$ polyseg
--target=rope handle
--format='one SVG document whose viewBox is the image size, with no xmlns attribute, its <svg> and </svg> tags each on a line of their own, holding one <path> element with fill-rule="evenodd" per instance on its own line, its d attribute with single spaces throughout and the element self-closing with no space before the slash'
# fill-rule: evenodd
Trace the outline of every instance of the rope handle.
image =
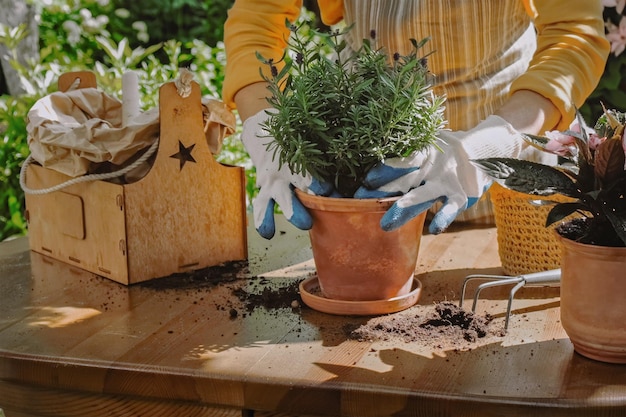
<svg viewBox="0 0 626 417">
<path fill-rule="evenodd" d="M 34 162 L 32 155 L 28 156 L 22 165 L 20 172 L 19 182 L 22 189 L 26 194 L 37 195 L 42 195 L 57 191 L 78 183 L 88 182 L 100 180 L 106 180 L 122 176 L 136 168 L 148 160 L 158 148 L 159 139 L 157 139 L 143 155 L 131 164 L 117 171 L 103 174 L 90 174 L 73 178 L 62 183 L 48 188 L 35 190 L 30 188 L 26 185 L 26 171 L 29 165 Z M 187 98 L 191 92 L 191 82 L 193 81 L 194 75 L 191 71 L 185 68 L 180 68 L 179 77 L 174 81 L 178 94 L 183 98 Z M 70 86 L 68 90 L 77 89 L 81 81 L 78 77 Z"/>
<path fill-rule="evenodd" d="M 19 180 L 21 188 L 26 194 L 37 195 L 41 195 L 46 194 L 63 189 L 72 185 L 85 182 L 110 179 L 122 176 L 136 168 L 147 161 L 157 149 L 158 147 L 159 140 L 157 139 L 144 154 L 131 164 L 117 171 L 101 174 L 90 174 L 73 178 L 62 183 L 48 188 L 35 190 L 30 188 L 26 185 L 26 175 L 27 167 L 35 161 L 30 154 L 21 167 Z"/>
</svg>

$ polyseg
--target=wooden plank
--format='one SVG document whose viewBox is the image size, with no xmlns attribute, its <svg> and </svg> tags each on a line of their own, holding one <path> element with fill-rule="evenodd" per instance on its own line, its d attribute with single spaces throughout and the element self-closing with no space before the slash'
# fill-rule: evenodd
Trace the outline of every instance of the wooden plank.
<svg viewBox="0 0 626 417">
<path fill-rule="evenodd" d="M 26 201 L 31 249 L 124 284 L 136 283 L 179 272 L 196 270 L 226 262 L 247 259 L 247 230 L 244 168 L 219 165 L 210 151 L 205 137 L 199 85 L 194 83 L 190 97 L 182 98 L 177 92 L 174 83 L 168 83 L 160 89 L 160 115 L 161 121 L 160 142 L 153 166 L 145 177 L 131 184 L 119 185 L 103 181 L 76 184 L 56 192 L 40 195 L 26 194 Z M 55 171 L 32 164 L 27 169 L 27 185 L 32 189 L 45 189 L 71 179 Z M 95 87 L 95 77 L 90 71 L 62 74 L 59 80 L 59 89 Z"/>
<path fill-rule="evenodd" d="M 242 415 L 240 410 L 214 406 L 209 404 L 192 404 L 184 402 L 138 399 L 131 401 L 122 396 L 105 395 L 79 391 L 59 390 L 4 381 L 0 381 L 0 396 L 2 400 L 6 417 L 21 416 L 105 417 L 116 416 L 151 417 L 169 417 L 173 416 L 196 417 L 238 417 Z M 24 406 L 23 398 L 29 398 L 28 407 Z"/>
<path fill-rule="evenodd" d="M 95 88 L 97 85 L 96 78 L 94 73 L 90 71 L 77 71 L 65 73 L 60 75 L 58 82 L 58 87 L 59 91 L 66 91 L 71 88 L 73 89 L 84 88 Z"/>
<path fill-rule="evenodd" d="M 128 284 L 128 271 L 126 255 L 125 217 L 123 211 L 123 186 L 101 181 L 76 184 L 59 191 L 46 194 L 26 194 L 26 215 L 29 225 L 29 233 L 31 249 L 124 284 Z M 27 170 L 27 186 L 35 190 L 46 189 L 62 183 L 72 178 L 56 171 L 44 168 L 32 163 Z M 76 71 L 61 74 L 58 81 L 58 91 L 83 88 L 97 88 L 96 75 L 90 71 Z"/>
<path fill-rule="evenodd" d="M 45 194 L 26 194 L 26 216 L 29 226 L 30 249 L 124 284 L 128 283 L 125 216 L 123 204 L 124 190 L 122 185 L 101 181 L 93 181 L 71 185 L 61 191 Z M 31 163 L 27 169 L 26 183 L 29 188 L 37 190 L 51 187 L 62 183 L 72 178 L 60 173 Z M 82 220 L 77 217 L 82 213 Z"/>
<path fill-rule="evenodd" d="M 398 339 L 363 343 L 348 339 L 346 328 L 402 315 L 422 319 L 438 300 L 458 301 L 459 286 L 468 273 L 499 270 L 494 228 L 467 230 L 453 228 L 441 236 L 424 235 L 418 276 L 423 280 L 424 295 L 417 305 L 397 314 L 378 318 L 333 316 L 305 308 L 257 309 L 232 317 L 228 306 L 238 303 L 228 284 L 215 288 L 196 286 L 182 288 L 141 285 L 126 287 L 102 279 L 99 284 L 84 276 L 72 282 L 71 267 L 60 262 L 41 274 L 23 267 L 24 258 L 12 252 L 5 274 L 0 274 L 1 294 L 11 294 L 11 305 L 0 312 L 13 311 L 0 327 L 0 382 L 36 386 L 59 393 L 69 411 L 76 406 L 76 391 L 95 399 L 123 398 L 130 410 L 140 410 L 143 403 L 158 401 L 170 407 L 183 403 L 190 406 L 218 405 L 230 409 L 259 410 L 259 415 L 413 416 L 418 415 L 493 416 L 616 416 L 626 407 L 626 375 L 619 366 L 592 361 L 575 354 L 559 322 L 558 288 L 527 288 L 516 294 L 510 332 L 468 342 L 461 347 L 443 345 L 441 340 L 408 343 Z M 273 291 L 311 274 L 312 264 L 308 261 L 262 274 Z M 494 323 L 502 325 L 508 290 L 485 291 L 479 311 L 495 314 Z M 22 401 L 37 394 L 31 390 L 15 395 L 0 386 L 0 408 L 10 401 L 13 409 L 25 413 L 42 414 L 43 406 Z M 245 276 L 242 284 L 251 289 L 254 277 Z M 294 239 L 295 235 L 288 233 L 274 237 Z M 268 245 L 268 241 L 250 241 L 255 245 Z M 254 247 L 251 253 L 270 253 Z M 108 311 L 103 303 L 114 304 Z M 55 274 L 63 279 L 49 280 Z"/>
<path fill-rule="evenodd" d="M 242 167 L 230 167 L 219 164 L 209 150 L 204 134 L 199 86 L 194 82 L 191 94 L 188 98 L 180 97 L 173 82 L 161 86 L 160 100 L 161 136 L 156 158 L 150 172 L 142 180 L 125 186 L 125 208 L 127 215 L 127 227 L 130 277 L 131 283 L 182 271 L 198 269 L 228 261 L 247 259 L 247 253 L 244 172 Z"/>
<path fill-rule="evenodd" d="M 51 205 L 47 207 L 49 216 L 55 220 L 55 225 L 60 233 L 76 239 L 81 240 L 85 238 L 84 209 L 83 199 L 79 196 L 70 194 L 66 192 L 61 191 L 56 193 L 51 193 Z"/>
</svg>

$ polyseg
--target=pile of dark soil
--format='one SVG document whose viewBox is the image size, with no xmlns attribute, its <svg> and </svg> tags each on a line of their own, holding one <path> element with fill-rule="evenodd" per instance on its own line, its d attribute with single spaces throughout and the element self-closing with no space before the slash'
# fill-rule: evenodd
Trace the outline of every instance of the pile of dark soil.
<svg viewBox="0 0 626 417">
<path fill-rule="evenodd" d="M 576 218 L 558 225 L 556 230 L 562 237 L 585 244 L 612 247 L 619 247 L 623 246 L 623 242 L 615 231 L 614 225 L 606 218 L 591 217 L 589 218 Z"/>
<path fill-rule="evenodd" d="M 365 324 L 352 329 L 348 329 L 347 333 L 350 338 L 361 341 L 403 340 L 407 342 L 420 342 L 426 344 L 431 344 L 438 348 L 454 346 L 458 347 L 468 342 L 472 343 L 489 335 L 502 335 L 501 330 L 492 330 L 490 324 L 493 318 L 489 315 L 481 316 L 465 310 L 450 302 L 441 302 L 434 305 L 434 309 L 426 315 L 411 313 L 396 314 L 370 320 Z"/>
</svg>

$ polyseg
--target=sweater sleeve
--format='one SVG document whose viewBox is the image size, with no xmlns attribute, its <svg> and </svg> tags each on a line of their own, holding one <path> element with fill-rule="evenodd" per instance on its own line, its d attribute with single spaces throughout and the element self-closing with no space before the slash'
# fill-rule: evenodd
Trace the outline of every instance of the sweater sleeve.
<svg viewBox="0 0 626 417">
<path fill-rule="evenodd" d="M 537 33 L 537 49 L 526 73 L 512 83 L 511 92 L 522 90 L 532 90 L 551 100 L 561 113 L 561 119 L 555 129 L 566 130 L 574 118 L 575 106 L 580 107 L 596 86 L 603 72 L 610 48 L 609 44 L 604 34 L 604 24 L 602 18 L 602 6 L 600 1 L 580 0 L 559 1 L 555 0 L 524 0 L 527 12 L 533 18 Z"/>
<path fill-rule="evenodd" d="M 333 25 L 337 23 L 343 19 L 343 0 L 318 0 L 318 3 L 322 22 L 328 25 Z"/>
<path fill-rule="evenodd" d="M 236 0 L 229 12 L 224 28 L 224 40 L 226 56 L 226 63 L 225 76 L 222 93 L 222 99 L 231 108 L 235 108 L 234 96 L 243 87 L 263 80 L 260 74 L 261 69 L 265 74 L 268 69 L 257 59 L 256 52 L 260 53 L 264 58 L 273 58 L 276 62 L 283 56 L 289 31 L 285 24 L 286 19 L 293 22 L 298 18 L 302 5 L 302 0 Z"/>
</svg>

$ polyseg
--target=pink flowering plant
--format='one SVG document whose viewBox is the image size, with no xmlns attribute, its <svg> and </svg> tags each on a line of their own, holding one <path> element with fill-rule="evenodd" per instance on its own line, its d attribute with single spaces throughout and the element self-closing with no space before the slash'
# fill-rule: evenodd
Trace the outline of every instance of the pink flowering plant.
<svg viewBox="0 0 626 417">
<path fill-rule="evenodd" d="M 607 38 L 611 44 L 611 52 L 616 56 L 620 56 L 626 49 L 626 15 L 623 14 L 626 7 L 626 0 L 603 0 L 602 3 L 605 9 L 605 15 L 610 14 L 610 9 L 614 9 L 611 18 L 605 16 L 605 25 L 607 33 Z"/>
<path fill-rule="evenodd" d="M 556 167 L 511 158 L 489 158 L 472 161 L 496 181 L 506 188 L 531 195 L 548 196 L 558 194 L 572 198 L 570 202 L 559 202 L 547 200 L 534 201 L 530 199 L 533 204 L 548 204 L 553 205 L 546 219 L 546 227 L 560 221 L 556 231 L 567 238 L 591 245 L 626 247 L 626 136 L 624 132 L 626 113 L 606 109 L 593 128 L 586 125 L 580 112 L 568 131 L 562 132 L 556 131 L 546 132 L 545 136 L 524 135 L 525 140 L 535 147 L 560 156 L 563 162 Z M 577 212 L 581 216 L 567 222 L 563 219 Z"/>
</svg>

